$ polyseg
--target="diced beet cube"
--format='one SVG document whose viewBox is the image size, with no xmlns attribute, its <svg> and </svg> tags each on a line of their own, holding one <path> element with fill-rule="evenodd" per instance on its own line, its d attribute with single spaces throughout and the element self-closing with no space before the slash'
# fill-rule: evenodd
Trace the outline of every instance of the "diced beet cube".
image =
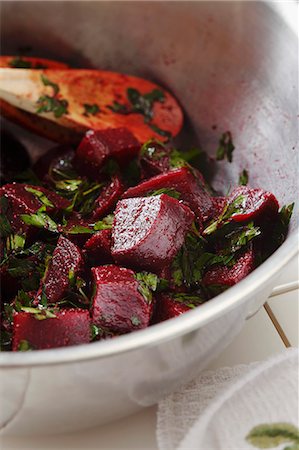
<svg viewBox="0 0 299 450">
<path fill-rule="evenodd" d="M 121 264 L 148 269 L 154 272 L 158 270 L 162 267 L 170 263 L 182 245 L 186 234 L 189 230 L 194 219 L 194 214 L 188 207 L 177 200 L 167 195 L 163 194 L 159 196 L 135 198 L 131 198 L 119 201 L 116 208 L 112 234 L 113 238 L 112 255 L 115 261 Z"/>
<path fill-rule="evenodd" d="M 124 191 L 124 187 L 122 182 L 119 176 L 114 176 L 110 184 L 104 188 L 95 202 L 94 211 L 92 215 L 93 219 L 97 220 L 103 217 L 113 210 L 117 202 L 120 198 Z"/>
<path fill-rule="evenodd" d="M 157 298 L 155 316 L 155 323 L 159 323 L 159 322 L 167 320 L 180 315 L 188 311 L 192 308 L 185 303 L 180 301 L 176 301 L 173 296 L 169 293 L 165 294 L 162 294 Z"/>
<path fill-rule="evenodd" d="M 44 279 L 37 294 L 37 300 L 41 299 L 42 291 L 46 295 L 48 303 L 55 303 L 63 298 L 67 292 L 71 284 L 71 278 L 75 277 L 82 270 L 83 264 L 83 259 L 79 248 L 68 239 L 61 235 L 59 239 Z"/>
<path fill-rule="evenodd" d="M 83 252 L 86 257 L 89 264 L 95 266 L 103 264 L 112 263 L 113 261 L 111 253 L 112 238 L 111 233 L 111 229 L 105 229 L 97 232 L 85 243 L 84 247 Z"/>
<path fill-rule="evenodd" d="M 261 189 L 252 189 L 245 186 L 240 186 L 233 191 L 229 197 L 228 202 L 232 203 L 240 196 L 244 197 L 242 201 L 240 206 L 238 206 L 239 212 L 234 213 L 231 217 L 232 220 L 236 222 L 240 222 L 259 219 L 260 220 L 266 219 L 270 219 L 276 216 L 278 212 L 279 206 L 278 202 L 275 196 L 270 192 L 265 191 Z"/>
<path fill-rule="evenodd" d="M 212 198 L 206 189 L 201 174 L 197 171 L 195 172 L 196 176 L 187 166 L 182 168 L 158 175 L 134 187 L 129 188 L 124 194 L 123 198 L 139 197 L 150 194 L 152 192 L 164 188 L 171 188 L 180 193 L 180 198 L 195 214 L 200 224 L 212 217 L 214 210 Z"/>
<path fill-rule="evenodd" d="M 34 314 L 26 312 L 19 312 L 14 315 L 13 328 L 13 351 L 17 351 L 23 341 L 27 341 L 29 345 L 32 349 L 47 349 L 75 345 L 89 343 L 91 339 L 90 324 L 90 318 L 88 310 L 76 309 L 66 309 L 53 312 L 56 317 L 38 320 Z"/>
<path fill-rule="evenodd" d="M 62 171 L 68 171 L 73 169 L 73 161 L 75 153 L 73 148 L 69 146 L 61 145 L 62 146 L 57 146 L 51 149 L 37 160 L 32 168 L 41 181 L 47 176 L 50 170 L 56 169 Z"/>
<path fill-rule="evenodd" d="M 153 141 L 153 145 L 147 145 L 147 146 L 144 152 L 140 156 L 139 160 L 141 169 L 142 177 L 147 179 L 163 173 L 171 171 L 170 162 L 170 154 L 172 149 Z"/>
<path fill-rule="evenodd" d="M 28 226 L 24 224 L 20 216 L 23 214 L 35 214 L 41 206 L 45 206 L 41 200 L 33 193 L 25 189 L 33 189 L 42 192 L 53 205 L 53 207 L 47 206 L 46 207 L 47 212 L 52 211 L 58 211 L 64 209 L 69 205 L 69 201 L 61 197 L 54 192 L 42 187 L 16 183 L 6 184 L 0 188 L 0 198 L 6 198 L 8 204 L 6 214 L 10 222 L 12 228 L 15 233 L 20 231 L 25 232 L 28 230 Z"/>
<path fill-rule="evenodd" d="M 116 129 L 97 130 L 99 131 L 89 130 L 86 134 L 76 151 L 75 162 L 78 172 L 88 177 L 97 179 L 101 170 L 110 157 L 123 165 L 138 155 L 140 148 L 140 143 L 128 129 L 124 128 L 114 128 Z"/>
<path fill-rule="evenodd" d="M 141 329 L 148 326 L 152 315 L 153 307 L 153 302 L 145 298 L 139 291 L 140 286 L 133 271 L 128 269 L 112 265 L 96 267 L 91 269 L 95 286 L 92 309 L 92 322 L 96 325 L 117 332 L 125 333 L 137 329 Z"/>
<path fill-rule="evenodd" d="M 208 270 L 205 274 L 203 278 L 203 284 L 206 286 L 233 286 L 244 278 L 254 269 L 255 263 L 254 253 L 252 247 L 248 251 L 238 258 L 238 259 L 234 265 L 230 267 L 226 266 L 222 266 L 216 265 Z"/>
</svg>

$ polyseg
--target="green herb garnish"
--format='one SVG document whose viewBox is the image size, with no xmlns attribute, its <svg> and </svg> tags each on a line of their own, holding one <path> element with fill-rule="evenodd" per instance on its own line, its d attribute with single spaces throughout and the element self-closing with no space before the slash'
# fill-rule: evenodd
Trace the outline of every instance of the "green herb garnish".
<svg viewBox="0 0 299 450">
<path fill-rule="evenodd" d="M 238 184 L 241 185 L 247 186 L 246 185 L 248 184 L 248 180 L 249 176 L 248 171 L 246 169 L 242 169 L 244 170 L 240 173 Z"/>
<path fill-rule="evenodd" d="M 173 295 L 174 300 L 181 303 L 185 304 L 187 306 L 192 309 L 195 308 L 201 304 L 205 302 L 205 300 L 201 297 L 199 295 L 182 293 L 178 293 Z"/>
<path fill-rule="evenodd" d="M 108 105 L 108 108 L 114 112 L 120 114 L 125 114 L 125 115 L 134 113 L 141 114 L 144 118 L 144 122 L 154 131 L 162 136 L 169 138 L 171 137 L 171 133 L 158 127 L 153 121 L 153 106 L 155 102 L 163 103 L 165 100 L 165 95 L 163 91 L 158 89 L 154 89 L 150 92 L 142 94 L 135 88 L 127 88 L 127 97 L 129 104 L 122 104 L 116 101 L 114 101 L 112 105 Z"/>
<path fill-rule="evenodd" d="M 83 116 L 89 117 L 91 115 L 95 115 L 100 112 L 100 109 L 98 105 L 96 104 L 83 104 L 84 110 Z"/>
<path fill-rule="evenodd" d="M 244 203 L 245 197 L 244 195 L 239 195 L 238 197 L 231 202 L 226 204 L 222 212 L 217 219 L 210 224 L 203 232 L 204 235 L 209 235 L 213 233 L 219 228 L 228 223 L 229 219 L 235 214 L 242 212 L 242 207 Z"/>
<path fill-rule="evenodd" d="M 54 208 L 54 206 L 53 204 L 46 196 L 42 191 L 35 189 L 29 186 L 25 186 L 25 190 L 28 192 L 32 193 L 41 203 L 43 205 L 47 207 Z"/>
<path fill-rule="evenodd" d="M 9 65 L 14 68 L 17 68 L 28 69 L 32 67 L 32 63 L 29 61 L 24 60 L 21 56 L 18 56 L 9 61 Z"/>
<path fill-rule="evenodd" d="M 97 231 L 107 229 L 111 229 L 113 224 L 114 219 L 114 215 L 113 214 L 109 214 L 111 215 L 108 215 L 101 220 L 95 223 L 93 227 L 94 231 Z"/>
<path fill-rule="evenodd" d="M 233 162 L 232 161 L 233 152 L 235 148 L 232 141 L 232 136 L 230 131 L 228 131 L 224 133 L 223 134 L 219 141 L 219 145 L 216 154 L 216 160 L 223 160 L 226 158 L 229 162 Z"/>
<path fill-rule="evenodd" d="M 28 351 L 32 351 L 33 349 L 32 345 L 27 341 L 29 340 L 21 340 L 18 347 L 18 351 L 23 351 L 21 352 Z"/>
<path fill-rule="evenodd" d="M 20 215 L 20 217 L 25 224 L 37 227 L 38 228 L 43 228 L 47 230 L 52 232 L 56 232 L 58 231 L 58 227 L 55 221 L 48 216 L 45 212 L 41 211 L 37 211 L 36 213 L 30 214 L 24 214 Z"/>
<path fill-rule="evenodd" d="M 38 320 L 53 319 L 57 317 L 52 310 L 42 307 L 32 308 L 34 307 L 23 307 L 22 305 L 21 310 L 21 311 L 33 314 L 34 318 Z"/>
<path fill-rule="evenodd" d="M 53 96 L 46 95 L 40 96 L 37 102 L 38 108 L 36 112 L 39 114 L 44 112 L 48 113 L 49 112 L 53 112 L 55 117 L 58 118 L 62 117 L 64 114 L 68 114 L 68 101 L 64 99 L 59 99 L 57 96 L 59 92 L 59 85 L 51 81 L 42 74 L 41 79 L 45 86 L 51 86 L 53 89 Z"/>
<path fill-rule="evenodd" d="M 160 195 L 165 194 L 173 198 L 178 199 L 181 197 L 181 193 L 177 191 L 173 188 L 160 188 L 160 189 L 153 191 L 146 195 L 149 196 L 156 196 Z"/>
<path fill-rule="evenodd" d="M 152 303 L 152 292 L 155 292 L 157 289 L 159 279 L 158 278 L 155 274 L 147 272 L 140 272 L 135 274 L 135 277 L 139 283 L 138 289 L 148 303 Z"/>
</svg>

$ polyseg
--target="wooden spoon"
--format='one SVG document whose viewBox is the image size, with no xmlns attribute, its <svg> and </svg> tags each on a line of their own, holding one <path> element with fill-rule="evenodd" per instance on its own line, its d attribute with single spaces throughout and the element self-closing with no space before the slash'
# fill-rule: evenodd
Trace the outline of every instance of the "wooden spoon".
<svg viewBox="0 0 299 450">
<path fill-rule="evenodd" d="M 30 126 L 30 115 L 36 116 L 35 126 L 40 133 L 55 140 L 66 142 L 55 132 L 57 125 L 60 130 L 67 129 L 66 135 L 72 134 L 76 137 L 89 129 L 100 129 L 126 127 L 142 142 L 154 137 L 161 140 L 165 140 L 178 134 L 182 127 L 183 119 L 183 112 L 174 97 L 161 87 L 149 81 L 136 77 L 113 72 L 81 69 L 49 69 L 45 70 L 0 68 L 0 96 L 3 115 L 7 115 L 12 120 L 17 116 L 16 121 L 21 122 L 25 111 L 24 126 Z M 45 120 L 51 122 L 52 127 L 45 133 L 44 126 Z"/>
</svg>

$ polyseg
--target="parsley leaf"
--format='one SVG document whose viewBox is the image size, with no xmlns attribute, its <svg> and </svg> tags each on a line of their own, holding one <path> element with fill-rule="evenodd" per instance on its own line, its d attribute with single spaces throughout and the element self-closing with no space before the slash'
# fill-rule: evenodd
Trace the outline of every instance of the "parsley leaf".
<svg viewBox="0 0 299 450">
<path fill-rule="evenodd" d="M 109 214 L 111 215 L 108 215 L 101 220 L 95 223 L 93 227 L 94 230 L 97 231 L 107 229 L 111 229 L 113 224 L 114 219 L 114 215 L 113 214 Z"/>
<path fill-rule="evenodd" d="M 165 100 L 165 95 L 163 91 L 158 89 L 154 89 L 150 92 L 143 94 L 140 93 L 137 89 L 129 87 L 127 90 L 127 97 L 129 105 L 118 103 L 120 102 L 114 101 L 113 105 L 108 105 L 108 108 L 114 112 L 120 114 L 128 114 L 137 113 L 143 115 L 145 123 L 154 131 L 162 136 L 169 138 L 172 136 L 170 132 L 162 129 L 152 122 L 153 118 L 153 106 L 155 102 L 163 103 Z"/>
<path fill-rule="evenodd" d="M 173 295 L 174 300 L 178 302 L 183 303 L 187 306 L 192 309 L 195 308 L 201 304 L 205 302 L 205 300 L 201 297 L 199 295 L 182 293 L 178 293 Z"/>
<path fill-rule="evenodd" d="M 294 202 L 288 205 L 284 205 L 279 212 L 277 221 L 274 227 L 272 238 L 276 246 L 277 246 L 281 245 L 284 241 L 286 237 L 291 217 L 293 212 L 294 206 Z"/>
<path fill-rule="evenodd" d="M 60 90 L 58 84 L 51 81 L 46 77 L 42 73 L 41 80 L 45 86 L 51 86 L 53 89 L 53 96 L 45 95 L 40 96 L 37 102 L 38 107 L 36 112 L 39 114 L 44 112 L 48 113 L 49 112 L 53 112 L 55 117 L 59 118 L 65 114 L 68 114 L 68 101 L 65 99 L 59 99 L 57 96 Z"/>
<path fill-rule="evenodd" d="M 57 317 L 54 313 L 53 310 L 48 309 L 41 306 L 40 306 L 36 308 L 30 307 L 23 307 L 22 305 L 21 310 L 21 311 L 26 312 L 32 314 L 36 320 L 40 320 L 53 319 Z"/>
<path fill-rule="evenodd" d="M 159 282 L 158 276 L 152 273 L 146 272 L 140 272 L 135 274 L 135 278 L 139 283 L 138 289 L 148 303 L 152 303 L 152 292 L 156 292 L 158 285 L 158 280 Z"/>
<path fill-rule="evenodd" d="M 244 170 L 240 173 L 239 180 L 238 184 L 241 185 L 246 185 L 248 184 L 248 180 L 249 176 L 248 171 L 246 169 L 242 169 Z"/>
<path fill-rule="evenodd" d="M 51 97 L 47 95 L 43 95 L 45 96 L 40 96 L 38 100 L 37 101 L 38 108 L 36 112 L 37 114 L 45 112 L 45 113 L 52 112 L 54 113 L 55 118 L 59 118 L 63 116 L 64 114 L 68 114 L 68 104 L 67 100 L 63 99 L 58 99 L 55 97 Z"/>
<path fill-rule="evenodd" d="M 165 194 L 173 198 L 178 199 L 181 197 L 181 193 L 177 191 L 173 188 L 160 188 L 160 189 L 153 191 L 146 195 L 149 196 L 155 196 L 163 194 Z"/>
<path fill-rule="evenodd" d="M 21 340 L 18 347 L 18 351 L 23 351 L 21 352 L 28 351 L 32 351 L 33 349 L 32 345 L 30 344 L 28 340 Z"/>
<path fill-rule="evenodd" d="M 54 96 L 58 94 L 60 89 L 59 90 L 59 85 L 51 81 L 43 74 L 41 74 L 41 80 L 45 87 L 46 86 L 51 86 L 53 89 Z"/>
<path fill-rule="evenodd" d="M 25 245 L 25 241 L 26 237 L 24 235 L 12 234 L 6 238 L 6 250 L 8 253 L 14 251 L 18 250 L 23 249 Z"/>
<path fill-rule="evenodd" d="M 225 235 L 225 240 L 230 242 L 221 252 L 220 251 L 221 255 L 229 255 L 236 252 L 249 243 L 253 239 L 261 234 L 260 227 L 255 227 L 252 221 L 245 226 L 237 229 Z"/>
<path fill-rule="evenodd" d="M 34 226 L 39 228 L 43 228 L 49 231 L 54 232 L 58 232 L 58 227 L 55 221 L 48 216 L 45 212 L 41 211 L 37 211 L 36 213 L 30 214 L 24 214 L 20 215 L 21 218 L 24 223 L 28 225 Z"/>
<path fill-rule="evenodd" d="M 216 154 L 216 160 L 224 160 L 225 158 L 230 162 L 232 162 L 232 157 L 235 147 L 232 140 L 232 136 L 230 131 L 228 131 L 224 133 L 223 134 L 219 141 L 219 145 Z"/>
<path fill-rule="evenodd" d="M 210 224 L 203 232 L 204 235 L 209 235 L 213 233 L 219 228 L 228 223 L 229 220 L 232 216 L 233 215 L 238 213 L 242 211 L 242 206 L 245 199 L 245 195 L 239 195 L 238 197 L 231 202 L 227 202 L 222 212 L 216 220 L 211 223 Z"/>
<path fill-rule="evenodd" d="M 49 200 L 43 192 L 36 189 L 32 188 L 29 186 L 25 186 L 25 190 L 30 193 L 34 194 L 34 196 L 38 198 L 38 199 L 43 205 L 47 207 L 54 208 L 54 207 L 53 203 Z"/>
<path fill-rule="evenodd" d="M 135 315 L 134 314 L 131 318 L 131 322 L 133 326 L 139 326 L 141 324 L 141 320 Z"/>
<path fill-rule="evenodd" d="M 9 61 L 9 65 L 14 68 L 17 68 L 28 69 L 32 67 L 32 63 L 29 61 L 24 60 L 23 58 L 19 56 L 18 58 L 18 56 Z"/>
<path fill-rule="evenodd" d="M 95 115 L 100 112 L 100 109 L 98 105 L 96 104 L 83 104 L 85 110 L 83 114 L 84 116 L 89 117 L 89 115 Z"/>
</svg>

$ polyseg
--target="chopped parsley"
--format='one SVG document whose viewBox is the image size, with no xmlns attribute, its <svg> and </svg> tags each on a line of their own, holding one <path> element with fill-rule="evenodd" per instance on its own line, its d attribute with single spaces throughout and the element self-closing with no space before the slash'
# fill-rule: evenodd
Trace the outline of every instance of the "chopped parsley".
<svg viewBox="0 0 299 450">
<path fill-rule="evenodd" d="M 233 154 L 235 147 L 232 140 L 232 136 L 230 131 L 226 131 L 228 132 L 223 133 L 219 141 L 219 145 L 216 154 L 216 160 L 222 160 L 227 159 L 228 162 L 232 162 Z"/>
<path fill-rule="evenodd" d="M 134 314 L 131 318 L 131 322 L 133 326 L 139 326 L 141 324 L 141 320 L 135 315 Z"/>
<path fill-rule="evenodd" d="M 213 233 L 219 228 L 228 223 L 229 219 L 235 214 L 237 214 L 241 212 L 243 203 L 244 203 L 245 197 L 244 195 L 239 195 L 238 197 L 231 202 L 228 202 L 225 206 L 222 212 L 217 219 L 210 224 L 203 232 L 204 235 L 209 235 Z"/>
<path fill-rule="evenodd" d="M 36 308 L 32 307 L 26 307 L 22 306 L 21 309 L 21 311 L 32 314 L 35 319 L 37 320 L 41 320 L 52 319 L 57 318 L 57 317 L 52 310 L 45 308 L 39 305 L 40 306 Z"/>
<path fill-rule="evenodd" d="M 240 173 L 238 184 L 240 185 L 244 185 L 245 187 L 248 183 L 249 175 L 247 170 L 246 169 L 242 169 L 244 170 Z"/>
<path fill-rule="evenodd" d="M 152 273 L 146 272 L 140 272 L 135 274 L 135 277 L 139 284 L 138 288 L 139 292 L 143 295 L 144 299 L 149 303 L 153 302 L 152 301 L 152 293 L 156 291 L 158 286 L 158 282 L 159 280 L 158 276 Z"/>
<path fill-rule="evenodd" d="M 108 108 L 114 112 L 120 114 L 126 114 L 124 115 L 135 113 L 140 114 L 144 117 L 144 121 L 155 133 L 159 134 L 164 137 L 171 138 L 171 133 L 158 127 L 153 121 L 154 116 L 153 109 L 154 103 L 157 102 L 163 103 L 165 100 L 165 95 L 163 91 L 158 89 L 154 89 L 150 92 L 142 94 L 135 88 L 127 88 L 127 96 L 128 104 L 122 104 L 116 101 L 112 105 L 108 105 Z"/>
<path fill-rule="evenodd" d="M 109 214 L 111 215 L 108 215 L 101 220 L 95 223 L 93 227 L 94 230 L 97 231 L 107 229 L 111 229 L 113 224 L 114 219 L 114 215 L 113 214 Z"/>
<path fill-rule="evenodd" d="M 160 195 L 165 194 L 173 198 L 178 199 L 181 197 L 181 193 L 177 191 L 173 188 L 160 188 L 160 189 L 153 191 L 146 195 L 149 196 L 156 196 Z"/>
<path fill-rule="evenodd" d="M 32 345 L 30 344 L 28 340 L 21 340 L 18 347 L 18 351 L 24 352 L 25 351 L 32 351 L 34 349 Z"/>
<path fill-rule="evenodd" d="M 18 56 L 10 60 L 8 64 L 13 68 L 18 68 L 27 69 L 32 68 L 32 63 L 29 61 L 24 60 L 21 56 Z"/>
<path fill-rule="evenodd" d="M 28 214 L 21 214 L 20 216 L 22 220 L 25 224 L 39 228 L 43 228 L 49 231 L 54 232 L 58 232 L 58 226 L 56 222 L 49 216 L 44 212 L 42 211 L 37 211 L 36 213 Z"/>
<path fill-rule="evenodd" d="M 52 112 L 57 119 L 68 113 L 68 102 L 66 99 L 62 99 L 58 98 L 59 91 L 60 89 L 58 85 L 50 80 L 42 74 L 41 79 L 45 86 L 51 86 L 53 89 L 53 96 L 46 95 L 40 96 L 37 102 L 38 107 L 36 113 L 44 113 Z"/>
<path fill-rule="evenodd" d="M 25 186 L 25 190 L 28 192 L 32 193 L 41 203 L 43 205 L 50 208 L 54 208 L 54 207 L 53 203 L 49 200 L 43 192 L 37 189 L 35 189 L 29 186 Z"/>
<path fill-rule="evenodd" d="M 100 112 L 100 109 L 98 105 L 96 104 L 83 104 L 84 110 L 83 116 L 89 117 L 91 115 L 95 115 Z"/>
</svg>

